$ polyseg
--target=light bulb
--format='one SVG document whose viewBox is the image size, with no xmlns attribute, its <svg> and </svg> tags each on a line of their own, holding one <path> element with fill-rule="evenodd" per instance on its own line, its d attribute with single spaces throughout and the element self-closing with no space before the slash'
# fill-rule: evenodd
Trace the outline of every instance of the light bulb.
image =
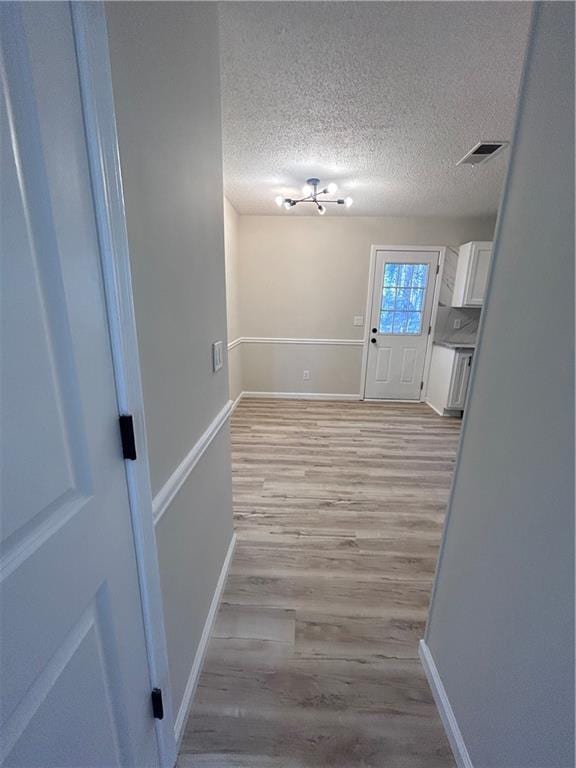
<svg viewBox="0 0 576 768">
<path fill-rule="evenodd" d="M 317 210 L 319 215 L 323 215 L 326 213 L 326 209 L 323 205 L 319 204 Z"/>
<path fill-rule="evenodd" d="M 353 203 L 353 199 L 350 197 L 346 197 L 344 201 L 345 206 L 349 208 Z"/>
<path fill-rule="evenodd" d="M 284 198 L 280 195 L 275 198 L 275 202 L 278 207 L 280 207 L 282 206 L 284 202 Z"/>
<path fill-rule="evenodd" d="M 331 194 L 335 194 L 338 188 L 338 184 L 331 182 L 333 183 L 328 184 L 327 188 L 326 188 L 328 193 Z"/>
<path fill-rule="evenodd" d="M 284 200 L 283 205 L 284 209 L 289 211 L 292 206 L 291 201 L 289 200 Z"/>
<path fill-rule="evenodd" d="M 309 184 L 305 184 L 302 189 L 302 193 L 306 196 L 307 196 L 311 195 L 313 191 L 313 187 Z"/>
</svg>

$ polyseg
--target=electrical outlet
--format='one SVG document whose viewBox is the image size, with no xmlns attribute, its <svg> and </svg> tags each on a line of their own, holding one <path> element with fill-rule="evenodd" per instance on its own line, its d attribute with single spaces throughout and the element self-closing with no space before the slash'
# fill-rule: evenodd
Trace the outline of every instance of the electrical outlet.
<svg viewBox="0 0 576 768">
<path fill-rule="evenodd" d="M 354 316 L 353 321 L 353 325 L 358 327 L 362 327 L 364 324 L 364 317 L 359 315 L 360 316 Z"/>
<path fill-rule="evenodd" d="M 220 370 L 223 366 L 223 341 L 217 341 L 212 344 L 213 371 L 216 372 Z"/>
<path fill-rule="evenodd" d="M 308 370 L 303 370 L 303 380 L 306 381 L 310 380 L 310 371 Z"/>
<path fill-rule="evenodd" d="M 462 324 L 462 320 L 459 318 L 455 318 L 453 324 L 454 329 L 460 329 Z"/>
</svg>

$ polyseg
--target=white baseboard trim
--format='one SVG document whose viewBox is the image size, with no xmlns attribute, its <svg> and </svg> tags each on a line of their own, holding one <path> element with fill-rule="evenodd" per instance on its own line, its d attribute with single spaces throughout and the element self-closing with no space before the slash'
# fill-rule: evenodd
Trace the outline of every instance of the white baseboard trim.
<svg viewBox="0 0 576 768">
<path fill-rule="evenodd" d="M 240 393 L 235 399 L 232 403 L 230 411 L 230 415 L 233 415 L 232 414 L 240 402 L 244 395 L 244 392 L 240 392 Z"/>
<path fill-rule="evenodd" d="M 233 404 L 230 399 L 223 407 L 187 455 L 153 499 L 152 504 L 154 525 L 157 524 L 184 483 L 202 456 L 231 414 Z"/>
<path fill-rule="evenodd" d="M 419 647 L 419 655 L 425 672 L 438 710 L 440 715 L 457 764 L 459 768 L 474 768 L 463 737 L 433 658 L 429 649 L 424 640 L 420 640 Z"/>
<path fill-rule="evenodd" d="M 430 401 L 426 400 L 424 400 L 425 404 L 427 405 L 440 416 L 444 416 L 444 413 L 434 406 Z"/>
<path fill-rule="evenodd" d="M 236 543 L 236 534 L 234 533 L 230 542 L 226 556 L 224 560 L 197 650 L 174 725 L 174 733 L 178 751 L 192 704 L 205 657 L 210 638 L 226 583 Z"/>
<path fill-rule="evenodd" d="M 304 392 L 300 393 L 296 392 L 271 392 L 249 391 L 244 391 L 241 397 L 248 398 L 277 399 L 321 400 L 332 400 L 357 401 L 361 400 L 360 394 L 318 393 Z"/>
<path fill-rule="evenodd" d="M 230 351 L 243 342 L 243 338 L 242 337 L 238 337 L 238 338 L 228 343 L 227 347 L 228 351 Z"/>
</svg>

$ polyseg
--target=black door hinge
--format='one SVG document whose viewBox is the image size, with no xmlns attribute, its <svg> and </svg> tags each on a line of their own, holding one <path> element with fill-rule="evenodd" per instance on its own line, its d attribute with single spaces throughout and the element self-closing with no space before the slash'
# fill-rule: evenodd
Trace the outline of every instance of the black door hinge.
<svg viewBox="0 0 576 768">
<path fill-rule="evenodd" d="M 436 274 L 440 273 L 439 272 L 440 267 L 438 263 L 436 269 Z"/>
<path fill-rule="evenodd" d="M 133 418 L 131 414 L 124 414 L 119 416 L 119 422 L 122 446 L 123 455 L 123 459 L 134 460 L 137 458 Z"/>
<path fill-rule="evenodd" d="M 424 383 L 422 380 L 420 386 L 420 391 L 424 390 L 423 389 Z"/>
<path fill-rule="evenodd" d="M 153 716 L 156 719 L 162 720 L 164 718 L 164 714 L 162 692 L 160 688 L 154 688 L 151 693 L 152 706 Z"/>
<path fill-rule="evenodd" d="M 430 325 L 428 329 L 428 335 L 430 335 L 431 334 L 432 326 Z"/>
</svg>

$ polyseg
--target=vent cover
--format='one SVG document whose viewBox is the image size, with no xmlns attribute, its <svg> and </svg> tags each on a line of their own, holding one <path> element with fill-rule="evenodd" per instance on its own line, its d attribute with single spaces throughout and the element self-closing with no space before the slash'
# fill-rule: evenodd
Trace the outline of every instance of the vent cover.
<svg viewBox="0 0 576 768">
<path fill-rule="evenodd" d="M 462 159 L 458 161 L 457 165 L 467 164 L 470 165 L 478 165 L 483 164 L 498 154 L 507 146 L 509 142 L 503 141 L 487 141 L 483 142 L 480 142 L 471 149 Z"/>
</svg>

